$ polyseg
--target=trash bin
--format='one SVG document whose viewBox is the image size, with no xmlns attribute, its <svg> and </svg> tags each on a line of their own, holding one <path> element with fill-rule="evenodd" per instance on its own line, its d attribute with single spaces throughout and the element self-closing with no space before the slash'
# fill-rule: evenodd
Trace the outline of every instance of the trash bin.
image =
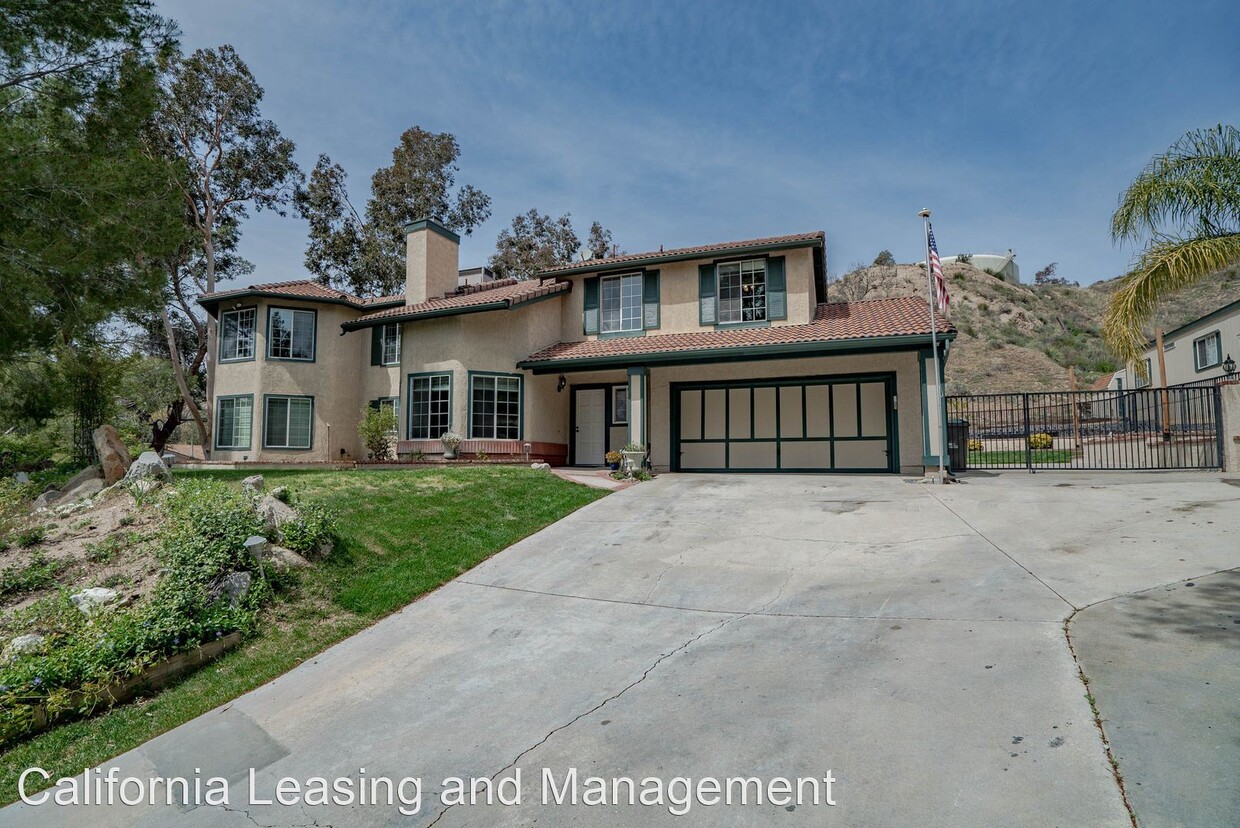
<svg viewBox="0 0 1240 828">
<path fill-rule="evenodd" d="M 947 426 L 948 455 L 951 471 L 960 473 L 968 468 L 969 421 L 962 419 L 948 419 Z"/>
</svg>

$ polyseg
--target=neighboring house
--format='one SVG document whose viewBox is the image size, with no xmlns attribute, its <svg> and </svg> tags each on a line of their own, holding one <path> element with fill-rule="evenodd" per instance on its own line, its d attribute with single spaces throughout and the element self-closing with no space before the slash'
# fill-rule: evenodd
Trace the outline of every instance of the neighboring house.
<svg viewBox="0 0 1240 828">
<path fill-rule="evenodd" d="M 1167 385 L 1172 386 L 1205 380 L 1212 380 L 1225 376 L 1228 364 L 1235 371 L 1234 357 L 1240 357 L 1240 301 L 1235 301 L 1165 334 L 1163 338 Z M 1143 378 L 1136 364 L 1131 364 L 1115 372 L 1107 387 L 1114 390 L 1129 390 L 1161 385 L 1156 342 L 1150 341 L 1141 360 L 1146 372 Z"/>
<path fill-rule="evenodd" d="M 397 451 L 402 457 L 442 454 L 439 436 L 451 427 L 463 434 L 463 456 L 542 458 L 554 463 L 601 466 L 605 452 L 632 442 L 646 446 L 657 470 L 744 471 L 920 471 L 937 462 L 936 386 L 931 357 L 929 311 L 922 297 L 825 304 L 825 235 L 819 232 L 588 260 L 545 271 L 532 280 L 477 280 L 479 273 L 458 270 L 459 237 L 430 219 L 409 224 L 406 296 L 365 300 L 306 281 L 262 285 L 203 296 L 199 302 L 220 321 L 213 460 L 305 462 L 362 457 L 356 425 L 365 406 L 390 406 L 398 416 Z M 941 356 L 956 332 L 939 317 Z"/>
</svg>

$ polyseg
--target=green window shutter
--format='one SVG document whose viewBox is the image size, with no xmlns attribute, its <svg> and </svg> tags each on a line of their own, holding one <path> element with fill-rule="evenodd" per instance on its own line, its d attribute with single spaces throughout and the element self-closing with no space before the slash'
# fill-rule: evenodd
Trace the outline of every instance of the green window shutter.
<svg viewBox="0 0 1240 828">
<path fill-rule="evenodd" d="M 598 334 L 600 329 L 600 318 L 599 307 L 600 293 L 598 276 L 584 280 L 584 292 L 583 329 L 585 334 L 590 335 Z"/>
<path fill-rule="evenodd" d="M 659 286 L 659 270 L 645 272 L 643 279 L 643 329 L 654 329 L 660 327 Z"/>
<path fill-rule="evenodd" d="M 699 309 L 700 325 L 713 325 L 717 323 L 716 278 L 715 264 L 705 264 L 699 266 Z"/>
<path fill-rule="evenodd" d="M 381 401 L 379 399 L 369 400 L 369 406 L 371 410 L 379 410 L 381 405 Z"/>
<path fill-rule="evenodd" d="M 381 365 L 383 352 L 383 326 L 379 325 L 371 328 L 372 332 L 370 365 L 374 366 Z"/>
<path fill-rule="evenodd" d="M 768 319 L 787 319 L 787 313 L 785 257 L 772 257 L 767 260 L 766 286 Z"/>
</svg>

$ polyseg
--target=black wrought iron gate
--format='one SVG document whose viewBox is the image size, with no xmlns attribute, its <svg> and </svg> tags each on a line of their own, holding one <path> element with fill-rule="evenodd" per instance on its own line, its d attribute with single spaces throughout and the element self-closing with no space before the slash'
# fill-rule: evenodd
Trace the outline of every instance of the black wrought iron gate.
<svg viewBox="0 0 1240 828">
<path fill-rule="evenodd" d="M 1091 391 L 1043 392 L 948 396 L 947 400 L 949 447 L 957 471 L 963 457 L 966 469 L 1053 469 L 1076 470 L 1220 469 L 1223 455 L 1219 388 L 1210 386 Z"/>
</svg>

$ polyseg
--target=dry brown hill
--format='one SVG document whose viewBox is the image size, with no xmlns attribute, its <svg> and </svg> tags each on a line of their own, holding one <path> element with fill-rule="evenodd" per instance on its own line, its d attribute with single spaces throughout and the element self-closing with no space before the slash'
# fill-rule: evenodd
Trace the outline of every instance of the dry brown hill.
<svg viewBox="0 0 1240 828">
<path fill-rule="evenodd" d="M 1010 284 L 968 264 L 952 264 L 944 267 L 952 302 L 949 316 L 959 332 L 946 368 L 949 393 L 977 393 L 1068 388 L 1068 366 L 1075 366 L 1081 387 L 1115 368 L 1115 359 L 1100 339 L 1101 316 L 1111 293 L 1116 289 L 1116 279 L 1084 287 Z M 829 284 L 829 301 L 927 294 L 925 270 L 915 265 L 879 266 L 858 269 Z M 1240 276 L 1233 272 L 1215 277 L 1166 301 L 1154 323 L 1169 330 L 1240 298 Z"/>
</svg>

